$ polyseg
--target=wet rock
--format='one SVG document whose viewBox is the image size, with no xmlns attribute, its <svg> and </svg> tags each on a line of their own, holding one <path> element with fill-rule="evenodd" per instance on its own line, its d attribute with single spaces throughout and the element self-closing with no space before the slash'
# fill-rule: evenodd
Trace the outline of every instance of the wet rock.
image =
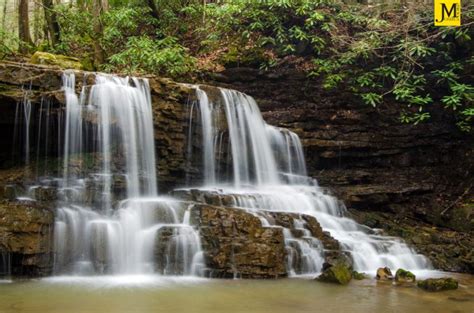
<svg viewBox="0 0 474 313">
<path fill-rule="evenodd" d="M 353 279 L 358 280 L 363 280 L 368 278 L 368 276 L 366 274 L 355 271 L 352 271 L 352 275 Z"/>
<path fill-rule="evenodd" d="M 321 275 L 317 277 L 317 281 L 333 283 L 344 285 L 348 284 L 352 278 L 352 273 L 350 268 L 346 264 L 342 263 L 338 263 L 330 266 L 328 268 L 324 269 Z"/>
<path fill-rule="evenodd" d="M 108 225 L 106 222 L 102 222 L 98 221 L 90 224 L 91 247 L 90 252 L 91 258 L 95 271 L 99 273 L 106 273 L 110 266 L 110 262 L 109 253 L 110 249 L 108 239 Z"/>
<path fill-rule="evenodd" d="M 394 280 L 393 279 L 393 275 L 390 269 L 391 268 L 385 267 L 383 268 L 378 268 L 376 274 L 376 279 L 382 281 Z"/>
<path fill-rule="evenodd" d="M 29 201 L 12 201 L 2 200 L 0 203 L 0 246 L 2 251 L 10 256 L 12 266 L 11 269 L 12 274 L 16 276 L 42 276 L 51 273 L 52 267 L 52 237 L 54 226 L 54 216 L 52 211 L 35 202 Z"/>
<path fill-rule="evenodd" d="M 208 276 L 228 278 L 234 277 L 251 278 L 274 278 L 286 276 L 286 254 L 282 227 L 263 227 L 259 218 L 241 209 L 197 204 L 191 210 L 191 219 L 199 228 L 206 266 L 209 270 Z"/>
<path fill-rule="evenodd" d="M 16 196 L 16 189 L 14 185 L 6 185 L 4 186 L 0 186 L 0 199 L 15 200 Z"/>
<path fill-rule="evenodd" d="M 449 290 L 454 290 L 458 288 L 458 283 L 455 279 L 451 278 L 432 278 L 424 280 L 418 281 L 417 286 L 422 289 L 428 291 L 435 292 Z"/>
<path fill-rule="evenodd" d="M 39 201 L 44 201 L 46 202 L 53 201 L 57 200 L 58 196 L 56 188 L 39 186 L 41 187 L 35 187 L 33 194 L 34 192 L 34 198 Z"/>
<path fill-rule="evenodd" d="M 401 283 L 414 283 L 416 280 L 416 276 L 411 272 L 400 268 L 400 269 L 397 270 L 395 276 L 395 281 Z"/>
<path fill-rule="evenodd" d="M 177 259 L 176 250 L 176 243 L 173 243 L 173 237 L 175 236 L 176 226 L 163 226 L 158 229 L 156 233 L 155 244 L 153 253 L 154 255 L 154 259 L 155 271 L 161 274 L 183 274 L 182 263 L 178 257 Z M 175 253 L 171 253 L 174 251 Z"/>
</svg>

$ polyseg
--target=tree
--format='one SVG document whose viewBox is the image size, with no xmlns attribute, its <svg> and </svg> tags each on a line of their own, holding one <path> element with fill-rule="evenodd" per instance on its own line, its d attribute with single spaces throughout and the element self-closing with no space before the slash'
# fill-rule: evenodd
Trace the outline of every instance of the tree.
<svg viewBox="0 0 474 313">
<path fill-rule="evenodd" d="M 19 14 L 19 18 L 18 22 L 19 28 L 19 34 L 20 44 L 19 49 L 21 53 L 27 53 L 29 49 L 33 44 L 30 33 L 29 24 L 29 19 L 28 0 L 19 0 L 19 8 L 18 6 Z"/>
<path fill-rule="evenodd" d="M 107 0 L 93 0 L 92 12 L 93 20 L 93 29 L 95 34 L 95 38 L 93 38 L 94 52 L 94 59 L 96 67 L 104 63 L 105 59 L 105 53 L 100 43 L 100 39 L 103 33 L 103 27 L 101 21 L 101 15 L 108 10 L 108 4 Z"/>
<path fill-rule="evenodd" d="M 150 13 L 152 16 L 154 18 L 158 20 L 159 18 L 159 13 L 156 5 L 155 0 L 147 0 L 147 3 L 150 9 Z"/>
<path fill-rule="evenodd" d="M 60 34 L 60 30 L 55 11 L 53 9 L 53 4 L 52 0 L 43 0 L 42 2 L 44 11 L 47 28 L 46 27 L 49 36 L 48 36 L 53 47 L 59 42 Z"/>
</svg>

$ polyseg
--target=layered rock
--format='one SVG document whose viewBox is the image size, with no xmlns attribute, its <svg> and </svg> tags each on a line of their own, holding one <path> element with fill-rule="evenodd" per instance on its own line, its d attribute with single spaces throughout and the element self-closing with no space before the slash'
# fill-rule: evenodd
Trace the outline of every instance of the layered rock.
<svg viewBox="0 0 474 313">
<path fill-rule="evenodd" d="M 283 232 L 282 227 L 263 227 L 259 218 L 241 209 L 228 208 L 206 205 L 196 205 L 192 210 L 192 218 L 199 227 L 207 267 L 209 268 L 208 276 L 228 278 L 236 277 L 249 278 L 275 278 L 287 275 L 286 266 L 286 257 Z"/>
<path fill-rule="evenodd" d="M 35 202 L 29 201 L 22 201 L 0 200 L 0 250 L 6 259 L 7 257 L 10 269 L 4 269 L 4 275 L 7 272 L 15 276 L 40 276 L 50 274 L 52 271 L 53 252 L 52 239 L 54 228 L 54 216 L 53 211 Z"/>
<path fill-rule="evenodd" d="M 11 62 L 2 62 L 0 66 L 0 125 L 0 129 L 8 140 L 0 140 L 1 151 L 0 158 L 0 168 L 6 168 L 22 163 L 25 152 L 23 148 L 25 143 L 19 137 L 19 132 L 25 127 L 25 120 L 21 115 L 17 118 L 17 109 L 26 98 L 31 105 L 30 132 L 30 143 L 36 143 L 38 139 L 39 115 L 48 113 L 51 131 L 57 132 L 64 120 L 65 103 L 64 92 L 62 88 L 62 78 L 63 72 L 60 68 L 41 65 L 23 64 Z M 190 88 L 163 78 L 148 77 L 151 91 L 158 178 L 162 191 L 167 191 L 177 186 L 184 186 L 189 172 L 193 170 L 188 167 L 186 156 L 189 113 L 189 104 L 195 94 Z M 75 70 L 77 94 L 83 87 L 87 88 L 94 83 L 94 77 L 96 73 Z M 41 151 L 41 162 L 46 157 L 53 159 L 62 153 L 63 149 L 61 140 L 50 140 L 45 151 Z M 31 150 L 32 159 L 36 159 L 37 151 Z M 90 122 L 94 124 L 94 117 L 90 117 Z M 52 172 L 59 169 L 53 167 Z M 15 142 L 11 138 L 19 140 Z"/>
<path fill-rule="evenodd" d="M 328 187 L 344 201 L 349 210 L 358 221 L 372 227 L 385 229 L 392 235 L 396 233 L 411 243 L 422 253 L 428 256 L 436 267 L 444 270 L 472 272 L 472 253 L 463 247 L 472 247 L 473 227 L 474 167 L 474 142 L 471 135 L 461 133 L 456 127 L 452 116 L 436 104 L 432 106 L 431 118 L 428 122 L 415 125 L 400 123 L 399 117 L 404 105 L 391 98 L 374 108 L 367 105 L 342 87 L 336 90 L 324 90 L 321 81 L 310 79 L 300 70 L 280 68 L 274 71 L 262 71 L 251 68 L 229 68 L 220 73 L 207 78 L 206 83 L 239 90 L 253 96 L 259 105 L 265 119 L 269 124 L 287 128 L 297 133 L 301 137 L 310 176 L 317 178 L 320 185 Z M 435 230 L 430 232 L 448 241 L 455 237 L 458 244 L 441 243 L 437 240 L 417 240 L 416 224 L 427 228 L 435 226 Z M 372 220 L 379 220 L 376 226 Z"/>
<path fill-rule="evenodd" d="M 191 221 L 199 230 L 204 253 L 204 259 L 209 272 L 205 274 L 211 277 L 273 278 L 286 276 L 290 274 L 289 270 L 294 270 L 298 273 L 307 271 L 304 267 L 305 263 L 302 259 L 303 255 L 298 241 L 307 241 L 311 244 L 314 239 L 320 242 L 323 253 L 324 262 L 329 265 L 339 263 L 351 264 L 350 258 L 342 252 L 338 241 L 331 237 L 329 233 L 323 231 L 315 217 L 309 215 L 286 212 L 258 211 L 236 207 L 234 195 L 222 193 L 218 190 L 207 190 L 192 189 L 188 190 L 177 190 L 171 193 L 175 197 L 188 201 L 195 204 L 191 210 Z M 294 226 L 301 224 L 300 228 Z M 285 229 L 289 232 L 286 236 Z M 290 263 L 292 268 L 287 268 Z"/>
</svg>

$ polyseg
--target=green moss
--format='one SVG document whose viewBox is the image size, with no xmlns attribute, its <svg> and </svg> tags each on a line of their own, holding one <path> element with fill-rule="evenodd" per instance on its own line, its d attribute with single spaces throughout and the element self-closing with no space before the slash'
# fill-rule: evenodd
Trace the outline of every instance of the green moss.
<svg viewBox="0 0 474 313">
<path fill-rule="evenodd" d="M 395 275 L 395 281 L 400 282 L 415 282 L 416 280 L 416 276 L 411 272 L 401 268 L 399 269 L 398 269 Z"/>
<path fill-rule="evenodd" d="M 355 271 L 353 271 L 352 274 L 352 278 L 356 280 L 362 280 L 367 278 L 367 275 L 366 274 Z"/>
<path fill-rule="evenodd" d="M 418 281 L 417 285 L 418 287 L 427 291 L 435 292 L 449 290 L 454 290 L 458 288 L 458 283 L 455 279 L 451 278 L 440 278 L 436 279 L 432 278 L 431 279 L 421 280 L 423 281 Z"/>
<path fill-rule="evenodd" d="M 223 65 L 231 67 L 234 66 L 240 66 L 244 65 L 249 66 L 255 66 L 259 65 L 267 60 L 266 56 L 263 49 L 259 48 L 247 49 L 243 49 L 239 47 L 235 46 L 231 46 L 225 54 L 221 56 L 220 61 Z"/>
<path fill-rule="evenodd" d="M 319 281 L 339 284 L 344 285 L 348 284 L 351 280 L 352 278 L 352 274 L 348 266 L 342 263 L 338 263 L 334 265 L 325 270 L 318 278 Z"/>
<path fill-rule="evenodd" d="M 79 60 L 79 59 L 62 55 L 58 55 L 50 53 L 38 51 L 33 54 L 29 62 L 33 64 L 52 65 L 56 65 L 62 68 L 67 69 L 75 69 L 79 70 L 83 69 L 83 67 Z"/>
</svg>

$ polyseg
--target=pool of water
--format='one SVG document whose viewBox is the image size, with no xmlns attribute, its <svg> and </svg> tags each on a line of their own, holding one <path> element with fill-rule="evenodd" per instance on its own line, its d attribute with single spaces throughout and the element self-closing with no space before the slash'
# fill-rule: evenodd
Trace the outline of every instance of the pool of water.
<svg viewBox="0 0 474 313">
<path fill-rule="evenodd" d="M 328 312 L 334 313 L 343 312 L 353 313 L 364 312 L 388 312 L 447 313 L 474 312 L 474 276 L 447 274 L 457 278 L 461 284 L 459 290 L 436 293 L 425 292 L 415 287 L 393 286 L 389 283 L 382 283 L 371 279 L 360 281 L 353 281 L 347 286 L 343 286 L 321 283 L 305 278 L 299 278 L 276 280 L 211 280 L 207 279 L 149 276 L 71 277 L 56 277 L 38 280 L 18 281 L 12 282 L 6 281 L 0 282 L 0 313 L 22 312 L 41 313 L 137 312 L 208 312 L 231 313 L 236 312 L 249 313 Z M 444 275 L 439 273 L 435 276 Z"/>
</svg>

